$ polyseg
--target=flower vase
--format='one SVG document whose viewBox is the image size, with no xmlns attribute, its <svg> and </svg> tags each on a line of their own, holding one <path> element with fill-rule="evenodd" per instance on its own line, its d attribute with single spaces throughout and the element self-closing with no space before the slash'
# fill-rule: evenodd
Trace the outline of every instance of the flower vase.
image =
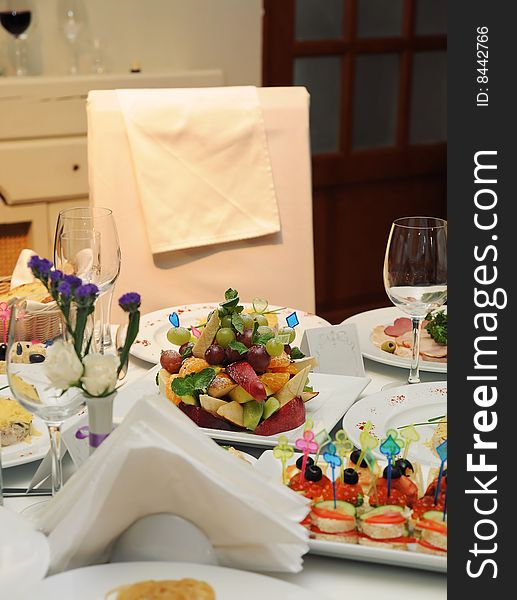
<svg viewBox="0 0 517 600">
<path fill-rule="evenodd" d="M 113 429 L 113 402 L 117 392 L 114 392 L 109 395 L 104 397 L 93 397 L 87 396 L 86 401 L 88 412 L 89 434 L 89 442 L 90 454 L 92 454 L 99 445 L 109 436 Z"/>
</svg>

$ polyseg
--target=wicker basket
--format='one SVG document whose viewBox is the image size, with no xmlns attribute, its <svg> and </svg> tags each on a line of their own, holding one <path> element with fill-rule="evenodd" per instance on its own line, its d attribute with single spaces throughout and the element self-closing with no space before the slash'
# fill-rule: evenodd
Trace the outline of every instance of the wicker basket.
<svg viewBox="0 0 517 600">
<path fill-rule="evenodd" d="M 25 332 L 25 337 L 27 341 L 32 340 L 42 342 L 56 338 L 61 334 L 61 328 L 62 318 L 61 313 L 55 302 L 43 304 L 41 310 L 27 312 L 23 320 Z M 7 338 L 7 333 L 8 323 L 0 318 L 0 344 Z M 9 291 L 10 287 L 10 277 L 4 277 L 0 279 L 0 293 L 5 293 Z"/>
</svg>

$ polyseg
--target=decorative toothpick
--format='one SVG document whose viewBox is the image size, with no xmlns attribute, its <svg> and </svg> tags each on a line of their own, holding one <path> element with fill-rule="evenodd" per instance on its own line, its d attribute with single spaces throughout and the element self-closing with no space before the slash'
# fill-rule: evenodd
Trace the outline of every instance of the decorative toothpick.
<svg viewBox="0 0 517 600">
<path fill-rule="evenodd" d="M 369 421 L 365 424 L 364 428 L 359 437 L 361 448 L 361 452 L 358 460 L 354 468 L 356 472 L 361 464 L 367 451 L 375 449 L 378 445 L 378 440 L 374 436 L 369 433 L 372 427 L 372 423 Z"/>
<path fill-rule="evenodd" d="M 289 327 L 294 328 L 298 325 L 299 325 L 299 320 L 296 312 L 292 313 L 286 317 L 286 322 Z"/>
<path fill-rule="evenodd" d="M 288 439 L 285 435 L 281 435 L 278 439 L 278 444 L 273 449 L 273 453 L 274 457 L 280 460 L 282 465 L 282 482 L 287 485 L 286 468 L 286 461 L 292 457 L 294 453 L 294 448 L 288 444 Z"/>
<path fill-rule="evenodd" d="M 436 451 L 441 461 L 436 487 L 434 500 L 435 507 L 438 501 L 441 483 L 445 463 L 447 460 L 447 439 L 437 447 L 436 446 Z"/>
<path fill-rule="evenodd" d="M 308 417 L 306 422 L 302 438 L 298 438 L 295 442 L 295 448 L 303 452 L 302 473 L 305 478 L 306 467 L 309 454 L 316 453 L 319 447 L 318 443 L 314 441 L 315 435 L 312 430 L 313 424 L 312 418 Z"/>
<path fill-rule="evenodd" d="M 352 451 L 354 447 L 352 441 L 349 439 L 347 434 L 344 429 L 341 429 L 336 432 L 335 436 L 334 445 L 336 449 L 336 453 L 341 459 L 340 480 L 344 483 L 344 478 L 345 460 Z"/>
<path fill-rule="evenodd" d="M 336 494 L 335 471 L 335 467 L 341 466 L 342 462 L 341 458 L 336 455 L 336 447 L 333 443 L 329 443 L 326 451 L 324 452 L 323 457 L 326 463 L 331 467 L 332 477 L 333 494 L 334 508 L 336 508 Z"/>
<path fill-rule="evenodd" d="M 2 301 L 0 304 L 0 319 L 3 323 L 3 343 L 5 344 L 7 343 L 8 325 L 10 317 L 11 311 L 7 303 Z"/>
<path fill-rule="evenodd" d="M 401 448 L 391 435 L 388 435 L 386 439 L 380 444 L 379 449 L 381 453 L 387 457 L 387 494 L 389 498 L 391 491 L 392 463 L 393 459 L 400 451 Z"/>
<path fill-rule="evenodd" d="M 316 453 L 315 460 L 315 464 L 317 464 L 320 454 L 323 449 L 326 445 L 332 441 L 332 439 L 326 429 L 322 429 L 317 433 L 315 435 L 314 442 L 318 443 L 319 447 Z"/>
<path fill-rule="evenodd" d="M 179 316 L 176 312 L 172 312 L 174 313 L 169 314 L 168 319 L 172 326 L 176 328 L 180 326 L 180 321 Z"/>
<path fill-rule="evenodd" d="M 400 432 L 401 437 L 405 440 L 405 445 L 403 458 L 407 459 L 408 454 L 410 445 L 414 442 L 419 442 L 420 436 L 416 429 L 412 424 L 401 429 Z"/>
</svg>

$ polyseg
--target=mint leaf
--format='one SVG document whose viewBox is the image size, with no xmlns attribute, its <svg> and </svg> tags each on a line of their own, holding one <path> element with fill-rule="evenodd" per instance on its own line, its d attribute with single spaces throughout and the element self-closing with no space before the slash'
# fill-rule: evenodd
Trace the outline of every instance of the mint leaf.
<svg viewBox="0 0 517 600">
<path fill-rule="evenodd" d="M 298 347 L 292 347 L 290 356 L 292 360 L 293 359 L 300 359 L 305 357 L 305 354 L 302 353 Z"/>
<path fill-rule="evenodd" d="M 255 333 L 252 339 L 252 343 L 255 345 L 265 345 L 270 339 L 274 338 L 274 334 L 272 333 L 266 333 L 258 334 L 260 333 Z"/>
<path fill-rule="evenodd" d="M 232 324 L 234 328 L 237 332 L 242 334 L 244 330 L 244 324 L 243 320 L 241 316 L 238 312 L 233 312 L 231 318 Z"/>
<path fill-rule="evenodd" d="M 206 368 L 199 372 L 190 374 L 182 378 L 174 378 L 171 385 L 172 389 L 177 396 L 184 396 L 188 395 L 197 397 L 201 393 L 205 393 L 217 373 L 213 368 Z"/>
<path fill-rule="evenodd" d="M 226 290 L 225 295 L 225 299 L 226 301 L 236 299 L 234 298 L 238 298 L 238 292 L 235 290 L 231 288 L 230 288 Z"/>
<path fill-rule="evenodd" d="M 189 343 L 180 354 L 182 358 L 183 359 L 184 359 L 192 355 L 192 351 L 193 345 L 192 343 Z"/>
<path fill-rule="evenodd" d="M 234 350 L 238 351 L 241 355 L 247 353 L 248 349 L 243 343 L 233 340 L 235 341 L 230 342 L 229 347 Z"/>
</svg>

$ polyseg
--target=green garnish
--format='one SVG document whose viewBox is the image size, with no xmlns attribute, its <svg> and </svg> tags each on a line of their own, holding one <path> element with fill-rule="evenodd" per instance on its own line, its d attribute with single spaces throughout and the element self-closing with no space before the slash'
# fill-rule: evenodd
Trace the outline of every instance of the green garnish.
<svg viewBox="0 0 517 600">
<path fill-rule="evenodd" d="M 248 348 L 242 343 L 235 340 L 231 342 L 230 341 L 229 347 L 234 350 L 236 350 L 240 355 L 245 354 L 248 350 Z"/>
<path fill-rule="evenodd" d="M 177 396 L 193 396 L 197 398 L 200 393 L 205 393 L 216 375 L 216 371 L 211 368 L 207 368 L 197 373 L 192 373 L 182 378 L 174 378 L 172 382 L 172 389 Z"/>
<path fill-rule="evenodd" d="M 291 356 L 292 359 L 300 359 L 305 357 L 305 354 L 301 352 L 301 350 L 297 347 L 292 347 L 290 356 Z"/>
<path fill-rule="evenodd" d="M 447 345 L 447 313 L 444 311 L 439 311 L 434 314 L 430 313 L 425 317 L 429 321 L 425 327 L 430 336 L 438 343 L 443 345 Z"/>
<path fill-rule="evenodd" d="M 264 345 L 271 339 L 275 337 L 273 333 L 254 333 L 253 337 L 252 338 L 252 343 L 255 345 Z"/>
<path fill-rule="evenodd" d="M 242 334 L 244 330 L 244 323 L 242 318 L 239 312 L 232 312 L 231 317 L 232 326 L 237 332 Z"/>
</svg>

